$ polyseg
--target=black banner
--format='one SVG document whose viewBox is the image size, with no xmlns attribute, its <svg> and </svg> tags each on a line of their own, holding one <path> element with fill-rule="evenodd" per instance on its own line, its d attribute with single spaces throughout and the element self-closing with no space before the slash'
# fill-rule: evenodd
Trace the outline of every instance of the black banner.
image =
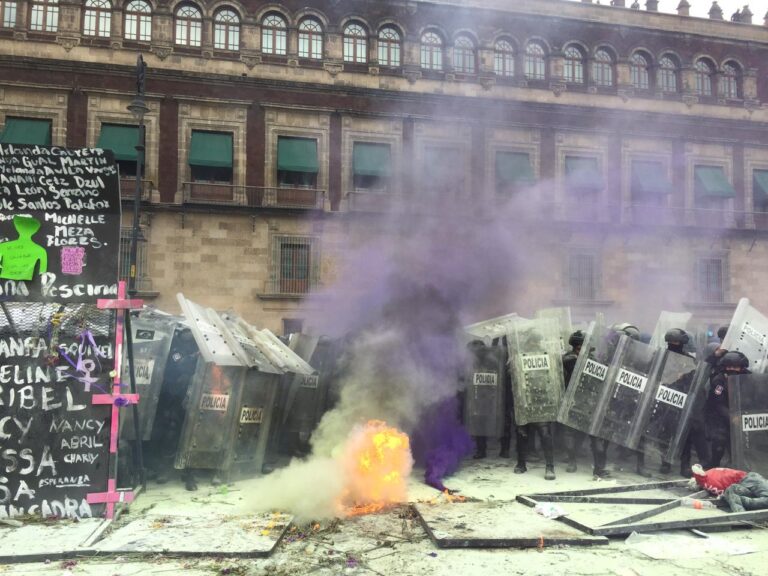
<svg viewBox="0 0 768 576">
<path fill-rule="evenodd" d="M 107 298 L 117 295 L 120 222 L 119 177 L 112 153 L 99 149 L 73 149 L 25 145 L 0 144 L 0 301 L 94 302 L 99 298 Z"/>
<path fill-rule="evenodd" d="M 59 306 L 11 303 L 3 305 L 0 314 L 0 519 L 28 514 L 49 517 L 85 518 L 100 515 L 104 506 L 87 504 L 87 494 L 106 492 L 108 474 L 111 406 L 92 404 L 93 394 L 109 394 L 111 385 L 110 373 L 114 367 L 113 313 L 96 309 L 93 305 Z M 24 330 L 14 319 L 39 314 L 42 318 Z"/>
</svg>

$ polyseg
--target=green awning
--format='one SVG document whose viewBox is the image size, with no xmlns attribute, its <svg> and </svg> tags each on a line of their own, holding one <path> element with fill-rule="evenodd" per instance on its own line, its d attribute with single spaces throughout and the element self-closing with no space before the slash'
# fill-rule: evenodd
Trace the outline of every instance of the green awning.
<svg viewBox="0 0 768 576">
<path fill-rule="evenodd" d="M 768 200 L 768 170 L 754 170 L 753 175 L 753 197 L 762 201 Z"/>
<path fill-rule="evenodd" d="M 507 184 L 533 184 L 535 180 L 534 174 L 530 162 L 530 158 L 528 153 L 513 152 L 496 152 L 496 175 L 498 180 Z"/>
<path fill-rule="evenodd" d="M 391 158 L 390 145 L 386 144 L 361 142 L 355 142 L 353 148 L 353 170 L 355 175 L 366 176 L 389 177 L 391 173 Z"/>
<path fill-rule="evenodd" d="M 319 169 L 317 146 L 317 139 L 286 137 L 278 137 L 278 158 L 277 167 L 279 171 L 317 173 Z"/>
<path fill-rule="evenodd" d="M 719 166 L 710 166 L 694 165 L 695 185 L 695 192 L 698 196 L 707 197 L 729 198 L 735 196 L 735 191 L 726 177 L 723 167 Z"/>
<path fill-rule="evenodd" d="M 136 147 L 138 143 L 139 131 L 138 126 L 107 124 L 102 124 L 101 130 L 97 146 L 99 148 L 112 151 L 116 160 L 125 161 L 137 161 L 137 154 Z"/>
<path fill-rule="evenodd" d="M 636 193 L 645 194 L 670 194 L 672 191 L 672 186 L 666 176 L 666 172 L 662 162 L 648 161 L 632 161 L 632 191 Z"/>
<path fill-rule="evenodd" d="M 598 168 L 598 162 L 597 158 L 569 156 L 565 156 L 565 168 L 567 184 L 569 188 L 587 191 L 601 191 L 605 186 L 603 177 Z"/>
<path fill-rule="evenodd" d="M 6 117 L 5 127 L 0 138 L 0 142 L 8 144 L 51 146 L 51 120 L 46 120 L 23 118 Z"/>
<path fill-rule="evenodd" d="M 233 164 L 233 137 L 231 133 L 225 133 L 201 131 L 192 131 L 192 135 L 189 152 L 188 161 L 189 165 L 219 168 L 232 168 Z"/>
</svg>

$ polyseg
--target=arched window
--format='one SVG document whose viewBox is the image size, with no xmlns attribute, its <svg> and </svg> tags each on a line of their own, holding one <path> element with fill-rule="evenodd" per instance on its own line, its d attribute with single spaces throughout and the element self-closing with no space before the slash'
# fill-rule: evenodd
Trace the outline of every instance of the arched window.
<svg viewBox="0 0 768 576">
<path fill-rule="evenodd" d="M 475 71 L 475 47 L 473 42 L 468 36 L 459 36 L 456 40 L 454 47 L 454 68 L 456 72 L 467 74 L 473 74 Z"/>
<path fill-rule="evenodd" d="M 631 83 L 634 88 L 640 90 L 648 90 L 650 87 L 649 62 L 645 55 L 635 52 L 630 59 L 630 71 Z"/>
<path fill-rule="evenodd" d="M 214 14 L 214 48 L 221 50 L 238 51 L 240 46 L 240 19 L 237 13 L 228 8 L 223 8 Z"/>
<path fill-rule="evenodd" d="M 714 68 L 708 60 L 700 59 L 695 64 L 695 90 L 696 94 L 707 97 L 713 96 L 712 83 Z"/>
<path fill-rule="evenodd" d="M 439 71 L 443 69 L 443 42 L 441 37 L 434 32 L 428 31 L 423 34 L 421 38 L 421 67 L 425 69 Z"/>
<path fill-rule="evenodd" d="M 401 35 L 395 28 L 388 26 L 383 28 L 379 31 L 378 40 L 378 60 L 379 64 L 384 66 L 399 67 L 401 62 Z"/>
<path fill-rule="evenodd" d="M 183 5 L 177 9 L 175 19 L 175 40 L 176 44 L 181 46 L 198 47 L 201 45 L 201 40 L 202 18 L 200 10 L 196 7 L 192 5 Z"/>
<path fill-rule="evenodd" d="M 344 28 L 343 37 L 343 58 L 345 62 L 362 63 L 366 63 L 368 59 L 367 54 L 368 45 L 367 42 L 367 33 L 364 27 L 357 23 L 350 23 Z"/>
<path fill-rule="evenodd" d="M 669 56 L 664 56 L 659 60 L 658 75 L 658 86 L 663 92 L 672 93 L 677 92 L 677 63 Z"/>
<path fill-rule="evenodd" d="M 0 0 L 0 27 L 6 28 L 10 28 L 14 27 L 16 23 L 17 7 L 16 0 Z"/>
<path fill-rule="evenodd" d="M 595 56 L 592 65 L 592 79 L 597 86 L 608 87 L 613 86 L 613 59 L 611 55 L 607 50 L 600 49 L 595 52 Z"/>
<path fill-rule="evenodd" d="M 537 42 L 530 42 L 526 45 L 524 59 L 524 68 L 525 76 L 530 79 L 538 79 L 542 80 L 546 78 L 546 60 L 545 58 L 546 52 L 543 46 Z"/>
<path fill-rule="evenodd" d="M 125 18 L 124 35 L 127 40 L 142 41 L 146 42 L 151 41 L 152 27 L 152 19 L 151 8 L 149 4 L 143 0 L 133 0 L 126 5 L 125 14 Z"/>
<path fill-rule="evenodd" d="M 514 50 L 512 45 L 508 40 L 501 39 L 496 42 L 494 48 L 494 71 L 496 75 L 503 76 L 513 76 L 515 71 L 514 60 Z"/>
<path fill-rule="evenodd" d="M 719 84 L 721 97 L 728 99 L 738 99 L 740 96 L 740 90 L 741 70 L 739 66 L 732 62 L 728 62 L 723 65 L 722 75 Z"/>
<path fill-rule="evenodd" d="M 574 46 L 567 46 L 564 52 L 564 81 L 571 83 L 584 83 L 584 56 L 581 50 Z"/>
<path fill-rule="evenodd" d="M 59 11 L 58 0 L 33 0 L 31 5 L 30 22 L 30 29 L 34 31 L 55 32 L 58 30 L 58 23 Z"/>
<path fill-rule="evenodd" d="M 287 35 L 287 26 L 286 21 L 282 16 L 273 13 L 265 16 L 262 22 L 261 49 L 263 54 L 286 55 Z"/>
<path fill-rule="evenodd" d="M 317 20 L 310 18 L 306 18 L 300 22 L 298 29 L 299 31 L 299 57 L 313 59 L 322 59 L 323 47 L 323 31 L 321 25 Z"/>
<path fill-rule="evenodd" d="M 83 27 L 83 33 L 88 36 L 109 37 L 111 32 L 111 11 L 112 7 L 109 0 L 86 0 Z"/>
</svg>

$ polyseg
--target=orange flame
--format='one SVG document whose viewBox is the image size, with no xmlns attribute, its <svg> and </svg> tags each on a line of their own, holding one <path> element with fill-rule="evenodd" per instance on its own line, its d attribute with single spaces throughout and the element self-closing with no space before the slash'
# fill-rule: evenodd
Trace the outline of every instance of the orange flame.
<svg viewBox="0 0 768 576">
<path fill-rule="evenodd" d="M 407 497 L 406 482 L 413 464 L 408 436 L 396 428 L 390 427 L 383 421 L 371 420 L 364 426 L 354 430 L 346 444 L 343 459 L 347 481 L 341 504 L 347 515 L 359 515 L 373 513 L 393 504 L 405 501 Z"/>
</svg>

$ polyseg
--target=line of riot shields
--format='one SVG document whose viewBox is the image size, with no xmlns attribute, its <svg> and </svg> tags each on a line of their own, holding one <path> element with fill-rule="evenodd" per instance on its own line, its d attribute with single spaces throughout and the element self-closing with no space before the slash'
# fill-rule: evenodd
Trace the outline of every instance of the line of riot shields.
<svg viewBox="0 0 768 576">
<path fill-rule="evenodd" d="M 147 466 L 156 475 L 175 469 L 187 472 L 205 469 L 226 480 L 232 472 L 258 474 L 274 466 L 281 456 L 306 453 L 311 434 L 334 396 L 330 376 L 336 369 L 337 350 L 334 341 L 297 334 L 287 343 L 265 329 L 258 329 L 236 315 L 207 309 L 179 295 L 182 316 L 174 316 L 151 310 L 140 311 L 132 321 L 134 366 L 139 403 L 139 419 Z M 136 443 L 131 417 L 121 423 L 121 442 L 125 448 Z M 121 484 L 128 485 L 136 481 L 137 471 L 122 467 Z M 122 459 L 126 467 L 130 459 Z"/>
<path fill-rule="evenodd" d="M 512 408 L 514 423 L 556 422 L 595 437 L 658 457 L 663 462 L 677 462 L 684 447 L 694 415 L 701 413 L 708 391 L 712 366 L 703 357 L 673 352 L 666 348 L 663 337 L 666 330 L 686 323 L 690 315 L 663 313 L 649 343 L 643 342 L 595 321 L 584 331 L 584 341 L 569 381 L 564 382 L 561 348 L 563 330 L 554 314 L 546 314 L 530 321 L 513 314 L 470 326 L 465 329 L 473 340 L 468 347 L 470 360 L 465 382 L 465 422 L 469 433 L 475 436 L 500 437 L 504 435 L 505 410 Z M 731 439 L 731 465 L 765 472 L 768 461 L 768 375 L 754 373 L 750 376 L 734 376 L 734 385 L 729 387 L 732 430 Z M 735 350 L 740 346 L 750 355 L 754 372 L 761 372 L 765 366 L 768 321 L 752 308 L 737 311 L 728 334 Z"/>
</svg>

